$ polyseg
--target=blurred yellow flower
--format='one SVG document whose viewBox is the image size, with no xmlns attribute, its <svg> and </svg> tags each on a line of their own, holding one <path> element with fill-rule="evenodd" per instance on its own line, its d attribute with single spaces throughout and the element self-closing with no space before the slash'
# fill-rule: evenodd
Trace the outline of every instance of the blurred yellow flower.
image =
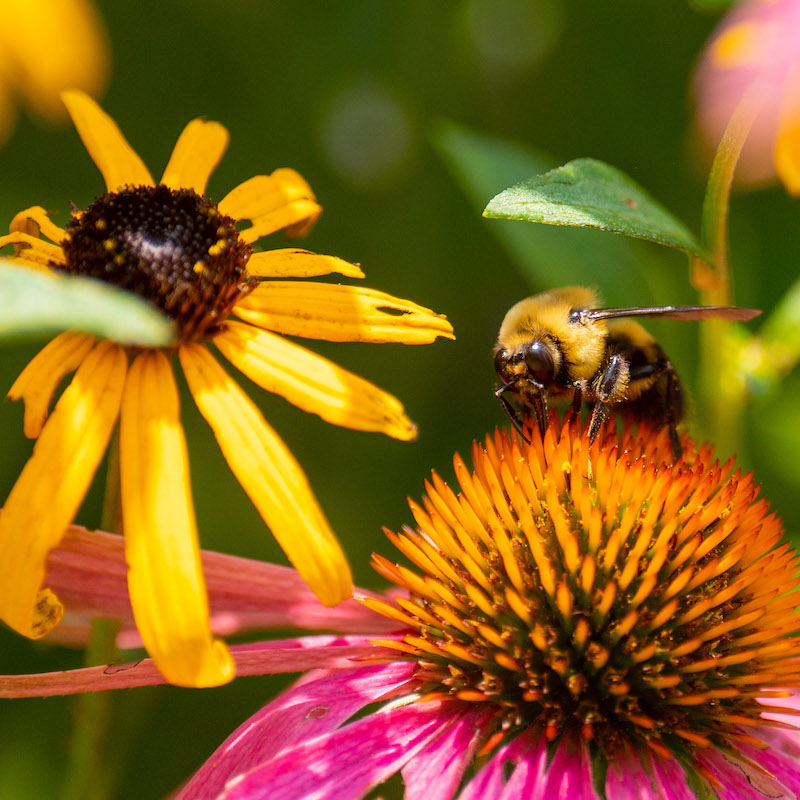
<svg viewBox="0 0 800 800">
<path fill-rule="evenodd" d="M 228 131 L 218 123 L 196 118 L 183 130 L 160 182 L 156 183 L 113 121 L 84 93 L 70 90 L 62 96 L 84 144 L 105 178 L 107 191 L 60 229 L 39 206 L 17 214 L 0 246 L 14 245 L 17 264 L 98 278 L 145 296 L 176 323 L 177 337 L 171 349 L 132 348 L 72 331 L 57 336 L 30 362 L 9 391 L 9 397 L 25 401 L 25 434 L 38 440 L 0 515 L 0 618 L 27 637 L 43 636 L 59 621 L 64 609 L 51 590 L 43 587 L 46 555 L 60 540 L 81 503 L 119 419 L 121 500 L 130 596 L 137 627 L 155 663 L 171 683 L 193 686 L 217 685 L 233 677 L 233 664 L 226 646 L 211 636 L 191 493 L 187 455 L 170 356 L 176 352 L 197 407 L 212 428 L 228 464 L 300 574 L 324 604 L 334 605 L 352 593 L 348 564 L 296 461 L 250 400 L 209 351 L 208 341 L 255 383 L 334 424 L 411 440 L 417 432 L 396 398 L 276 333 L 337 341 L 427 343 L 453 332 L 445 318 L 413 303 L 369 289 L 310 281 L 261 279 L 313 277 L 331 273 L 363 278 L 359 266 L 294 248 L 253 253 L 258 238 L 282 229 L 293 236 L 308 232 L 322 211 L 306 181 L 291 169 L 247 179 L 216 204 L 204 197 L 206 182 L 227 147 Z M 51 398 L 63 376 L 77 371 L 47 420 Z"/>
<path fill-rule="evenodd" d="M 108 37 L 99 14 L 91 0 L 0 0 L 0 140 L 0 144 L 8 137 L 16 120 L 16 105 L 20 99 L 33 113 L 46 119 L 58 121 L 67 118 L 59 94 L 67 88 L 77 88 L 96 96 L 105 89 L 110 71 L 110 58 Z"/>
<path fill-rule="evenodd" d="M 746 0 L 737 5 L 727 14 L 713 34 L 700 60 L 695 80 L 698 125 L 711 148 L 717 146 L 738 104 L 747 93 L 759 107 L 758 115 L 743 149 L 736 176 L 740 182 L 758 183 L 778 175 L 789 194 L 800 195 L 800 0 Z"/>
</svg>

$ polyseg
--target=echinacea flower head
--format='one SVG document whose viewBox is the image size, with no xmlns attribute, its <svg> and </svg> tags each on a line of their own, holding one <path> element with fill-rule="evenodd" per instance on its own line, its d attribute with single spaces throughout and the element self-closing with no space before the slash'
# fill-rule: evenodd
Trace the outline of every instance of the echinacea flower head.
<svg viewBox="0 0 800 800">
<path fill-rule="evenodd" d="M 745 96 L 749 96 L 757 114 L 737 168 L 737 179 L 749 183 L 763 182 L 776 174 L 790 194 L 800 194 L 800 0 L 745 0 L 736 5 L 725 17 L 712 35 L 701 58 L 695 80 L 698 122 L 704 136 L 712 147 L 717 146 L 735 110 Z"/>
<path fill-rule="evenodd" d="M 414 567 L 375 555 L 377 572 L 405 591 L 391 600 L 365 596 L 363 604 L 398 624 L 396 634 L 372 639 L 377 653 L 349 668 L 310 673 L 235 732 L 179 794 L 181 800 L 211 796 L 231 800 L 358 799 L 399 771 L 409 800 L 560 798 L 598 800 L 800 797 L 800 731 L 795 726 L 800 682 L 797 556 L 781 539 L 782 527 L 748 474 L 714 460 L 711 448 L 683 437 L 683 455 L 675 463 L 667 432 L 644 423 L 619 434 L 609 426 L 592 445 L 576 420 L 560 423 L 553 414 L 543 441 L 534 425 L 529 445 L 514 433 L 498 432 L 473 449 L 472 471 L 456 456 L 457 492 L 434 474 L 421 504 L 410 504 L 417 525 L 387 535 Z"/>
<path fill-rule="evenodd" d="M 336 341 L 424 343 L 453 333 L 445 318 L 413 303 L 369 289 L 297 279 L 334 273 L 363 278 L 356 264 L 294 248 L 254 252 L 255 242 L 269 233 L 305 234 L 322 211 L 306 181 L 290 168 L 248 179 L 215 204 L 205 194 L 206 181 L 227 147 L 228 133 L 220 124 L 196 118 L 182 133 L 158 184 L 113 122 L 86 94 L 70 90 L 63 99 L 87 149 L 105 178 L 107 191 L 59 228 L 39 206 L 17 214 L 0 246 L 14 245 L 14 262 L 57 275 L 66 273 L 97 278 L 144 296 L 175 323 L 176 339 L 168 349 L 133 347 L 75 332 L 60 334 L 31 361 L 9 391 L 9 397 L 25 401 L 25 435 L 38 440 L 0 515 L 0 618 L 27 637 L 44 636 L 64 613 L 60 601 L 44 584 L 46 554 L 59 542 L 79 507 L 119 419 L 121 505 L 131 601 L 139 632 L 154 661 L 171 682 L 193 686 L 218 684 L 233 677 L 230 653 L 211 633 L 190 488 L 187 449 L 180 422 L 178 396 L 171 360 L 176 353 L 196 405 L 211 427 L 231 469 L 293 563 L 323 603 L 333 606 L 352 593 L 348 564 L 300 468 L 258 410 L 208 348 L 210 343 L 256 384 L 333 423 L 360 430 L 379 431 L 400 439 L 414 439 L 415 429 L 396 398 L 281 336 L 285 334 Z M 49 405 L 60 380 L 76 372 L 48 418 Z"/>
<path fill-rule="evenodd" d="M 59 93 L 70 88 L 77 88 L 96 96 L 106 88 L 110 66 L 110 57 L 106 31 L 92 0 L 0 0 L 0 17 L 3 21 L 0 31 L 0 144 L 11 134 L 16 117 L 16 106 L 20 100 L 36 115 L 47 120 L 67 119 Z"/>
</svg>

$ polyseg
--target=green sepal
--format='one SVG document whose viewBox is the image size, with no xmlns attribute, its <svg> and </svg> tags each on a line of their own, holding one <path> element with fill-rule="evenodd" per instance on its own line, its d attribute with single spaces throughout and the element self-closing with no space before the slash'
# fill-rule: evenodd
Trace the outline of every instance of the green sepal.
<svg viewBox="0 0 800 800">
<path fill-rule="evenodd" d="M 169 345 L 176 340 L 176 333 L 173 325 L 160 311 L 137 295 L 94 279 L 68 276 L 55 276 L 46 272 L 16 265 L 0 258 L 0 340 L 21 337 L 39 336 L 69 330 L 88 332 L 123 344 L 156 347 Z"/>
<path fill-rule="evenodd" d="M 711 257 L 692 232 L 629 177 L 615 168 L 598 160 L 584 158 L 572 161 L 565 165 L 542 175 L 532 177 L 505 190 L 492 199 L 484 211 L 484 217 L 529 221 L 561 226 L 588 227 L 646 240 L 677 249 L 709 262 Z"/>
</svg>

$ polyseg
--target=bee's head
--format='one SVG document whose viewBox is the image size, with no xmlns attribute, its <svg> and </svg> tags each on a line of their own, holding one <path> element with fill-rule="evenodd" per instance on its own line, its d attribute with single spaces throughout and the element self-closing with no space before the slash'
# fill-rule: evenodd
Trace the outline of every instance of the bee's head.
<svg viewBox="0 0 800 800">
<path fill-rule="evenodd" d="M 541 389 L 550 386 L 555 380 L 561 362 L 560 353 L 555 343 L 548 336 L 528 340 L 512 348 L 498 348 L 495 355 L 495 368 L 500 379 L 505 385 L 521 380 L 526 381 Z"/>
</svg>

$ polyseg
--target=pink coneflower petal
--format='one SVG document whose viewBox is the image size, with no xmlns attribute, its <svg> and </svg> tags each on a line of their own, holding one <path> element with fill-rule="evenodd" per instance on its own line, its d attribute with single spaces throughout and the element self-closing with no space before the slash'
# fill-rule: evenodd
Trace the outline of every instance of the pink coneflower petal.
<svg viewBox="0 0 800 800">
<path fill-rule="evenodd" d="M 336 674 L 327 673 L 315 678 L 313 673 L 297 683 L 278 698 L 270 703 L 238 729 L 222 744 L 205 765 L 178 794 L 174 800 L 196 800 L 216 796 L 224 790 L 232 775 L 246 773 L 271 760 L 281 751 L 303 741 L 330 733 L 364 707 L 405 685 L 413 671 L 413 664 L 396 663 L 363 666 Z"/>
<path fill-rule="evenodd" d="M 385 635 L 398 625 L 350 598 L 331 610 L 324 608 L 295 571 L 290 568 L 203 550 L 202 559 L 210 601 L 212 630 L 219 635 L 230 635 L 252 630 L 285 627 L 331 630 L 344 633 L 370 631 Z M 48 555 L 46 583 L 59 595 L 67 610 L 68 624 L 57 627 L 50 635 L 48 640 L 77 645 L 87 641 L 90 620 L 97 616 L 120 620 L 123 628 L 117 643 L 123 649 L 140 648 L 142 644 L 133 622 L 127 587 L 127 568 L 124 558 L 123 537 L 72 526 L 58 547 Z M 378 596 L 360 589 L 361 596 Z"/>
<path fill-rule="evenodd" d="M 356 800 L 399 770 L 459 717 L 441 713 L 440 703 L 425 703 L 390 709 L 385 709 L 335 731 L 286 750 L 278 757 L 236 780 L 219 796 L 219 800 L 329 800 Z"/>
<path fill-rule="evenodd" d="M 675 759 L 665 759 L 647 755 L 643 756 L 630 752 L 615 760 L 609 767 L 605 789 L 607 797 L 622 800 L 697 800 L 697 795 L 693 792 L 688 784 L 685 771 Z"/>
<path fill-rule="evenodd" d="M 481 709 L 476 709 L 460 718 L 419 753 L 417 757 L 402 768 L 402 775 L 405 786 L 404 800 L 449 800 L 453 798 L 467 768 L 483 738 L 482 730 L 487 714 Z"/>
<path fill-rule="evenodd" d="M 289 673 L 321 668 L 340 669 L 352 666 L 353 660 L 390 656 L 392 651 L 384 651 L 370 644 L 368 636 L 311 636 L 291 639 L 231 646 L 230 650 L 234 658 L 237 676 Z M 163 684 L 167 682 L 148 657 L 135 662 L 108 665 L 58 672 L 0 676 L 0 698 L 53 696 Z"/>
</svg>

